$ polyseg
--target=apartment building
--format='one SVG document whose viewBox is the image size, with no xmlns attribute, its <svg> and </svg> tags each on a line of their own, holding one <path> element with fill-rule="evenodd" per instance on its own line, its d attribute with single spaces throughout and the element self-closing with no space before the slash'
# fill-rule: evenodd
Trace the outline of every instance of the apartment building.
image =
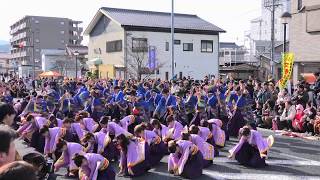
<svg viewBox="0 0 320 180">
<path fill-rule="evenodd" d="M 31 16 L 26 16 L 21 19 L 13 24 L 10 28 L 10 33 L 12 37 L 10 40 L 11 48 L 12 60 L 18 65 L 19 75 L 22 76 L 28 76 L 32 74 L 32 68 L 34 62 L 36 71 L 41 71 L 41 49 L 65 49 L 66 45 L 80 45 L 83 39 L 81 34 L 84 28 L 80 27 L 81 21 L 76 21 L 66 18 L 53 17 Z M 22 48 L 13 48 L 13 45 L 20 45 Z"/>
<path fill-rule="evenodd" d="M 293 70 L 293 83 L 296 84 L 298 80 L 303 73 L 309 73 L 320 72 L 320 16 L 320 0 L 292 0 L 291 5 L 291 13 L 292 17 L 290 23 L 290 52 L 294 53 L 295 59 Z"/>
</svg>

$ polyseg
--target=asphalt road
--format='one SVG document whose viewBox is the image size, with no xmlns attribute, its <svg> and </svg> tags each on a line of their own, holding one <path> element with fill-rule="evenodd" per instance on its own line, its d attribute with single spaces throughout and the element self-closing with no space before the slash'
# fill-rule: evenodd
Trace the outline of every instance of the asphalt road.
<svg viewBox="0 0 320 180">
<path fill-rule="evenodd" d="M 249 168 L 239 165 L 235 160 L 231 160 L 227 158 L 228 153 L 227 152 L 231 147 L 237 143 L 237 139 L 231 139 L 227 144 L 225 148 L 220 150 L 220 156 L 214 159 L 214 163 L 211 167 L 204 169 L 203 174 L 199 179 L 203 180 L 212 179 L 239 179 L 274 180 L 312 180 L 320 180 L 320 141 L 314 141 L 297 138 L 292 138 L 278 135 L 271 131 L 265 130 L 260 130 L 266 137 L 272 133 L 275 137 L 275 143 L 269 154 L 269 157 L 267 161 L 268 166 L 264 168 L 260 169 Z M 159 165 L 151 170 L 143 176 L 133 179 L 142 180 L 161 180 L 182 179 L 167 173 L 167 157 L 164 157 Z M 53 179 L 61 180 L 68 179 L 63 176 L 66 174 L 66 170 L 62 169 L 54 175 Z M 32 151 L 32 149 L 24 147 L 21 143 L 17 143 L 17 149 L 22 155 L 28 152 Z M 127 180 L 131 178 L 118 177 L 116 179 L 123 180 Z M 118 164 L 111 164 L 116 168 Z"/>
</svg>

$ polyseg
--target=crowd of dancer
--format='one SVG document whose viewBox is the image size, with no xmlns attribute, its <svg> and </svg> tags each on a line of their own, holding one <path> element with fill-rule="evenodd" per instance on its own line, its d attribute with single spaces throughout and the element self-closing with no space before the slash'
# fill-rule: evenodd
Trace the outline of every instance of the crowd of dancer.
<svg viewBox="0 0 320 180">
<path fill-rule="evenodd" d="M 115 179 L 116 174 L 114 165 L 120 165 L 119 176 L 140 176 L 158 164 L 165 155 L 169 155 L 168 160 L 168 172 L 186 178 L 195 178 L 201 176 L 203 169 L 213 164 L 215 157 L 219 156 L 220 149 L 224 147 L 230 136 L 239 137 L 239 143 L 231 149 L 229 158 L 233 158 L 243 165 L 256 168 L 266 166 L 265 160 L 274 141 L 273 137 L 263 138 L 262 134 L 255 129 L 259 127 L 303 131 L 300 126 L 316 134 L 320 127 L 315 111 L 312 122 L 311 115 L 317 104 L 317 100 L 310 102 L 310 96 L 305 95 L 309 89 L 301 83 L 290 99 L 288 89 L 278 91 L 273 82 L 260 83 L 250 77 L 246 80 L 221 79 L 217 78 L 210 79 L 206 77 L 200 81 L 185 78 L 173 81 L 149 80 L 138 81 L 134 80 L 81 80 L 75 81 L 66 79 L 60 82 L 52 79 L 42 79 L 39 90 L 31 89 L 29 94 L 14 102 L 11 94 L 7 92 L 8 88 L 7 83 L 2 83 L 3 103 L 0 107 L 0 115 L 1 123 L 16 129 L 18 136 L 37 151 L 54 160 L 54 172 L 62 168 L 67 168 L 68 172 L 67 176 L 74 176 L 80 179 Z M 301 115 L 302 123 L 296 120 Z M 9 81 L 20 81 L 17 79 Z"/>
</svg>

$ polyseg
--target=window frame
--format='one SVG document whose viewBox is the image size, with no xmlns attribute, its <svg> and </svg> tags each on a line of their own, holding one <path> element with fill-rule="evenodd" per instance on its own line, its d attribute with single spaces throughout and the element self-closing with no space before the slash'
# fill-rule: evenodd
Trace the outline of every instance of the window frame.
<svg viewBox="0 0 320 180">
<path fill-rule="evenodd" d="M 303 0 L 297 0 L 297 10 L 301 10 L 303 6 Z"/>
<path fill-rule="evenodd" d="M 106 53 L 108 53 L 121 52 L 123 48 L 122 41 L 123 40 L 115 40 L 113 41 L 107 41 L 106 44 Z"/>
<path fill-rule="evenodd" d="M 169 42 L 165 42 L 165 51 L 169 51 L 170 47 L 170 43 Z"/>
<path fill-rule="evenodd" d="M 204 53 L 213 53 L 213 48 L 214 50 L 213 44 L 213 40 L 201 40 L 201 52 Z M 208 44 L 211 44 L 211 51 L 208 51 Z M 203 50 L 203 44 L 206 43 L 206 50 Z"/>
<path fill-rule="evenodd" d="M 146 38 L 132 38 L 132 44 L 131 51 L 134 52 L 148 52 L 148 39 Z M 138 47 L 134 47 L 136 46 L 133 44 L 137 44 L 133 42 L 136 41 L 137 41 L 139 45 Z M 145 42 L 145 47 L 143 46 L 141 46 L 141 42 Z"/>
<path fill-rule="evenodd" d="M 192 52 L 193 50 L 193 43 L 183 43 L 183 51 L 187 51 Z M 186 46 L 187 48 L 185 48 L 185 44 Z M 189 49 L 189 47 L 190 47 L 192 48 Z M 188 45 L 192 45 L 190 46 Z"/>
<path fill-rule="evenodd" d="M 181 40 L 175 39 L 174 41 L 174 45 L 181 45 Z"/>
</svg>

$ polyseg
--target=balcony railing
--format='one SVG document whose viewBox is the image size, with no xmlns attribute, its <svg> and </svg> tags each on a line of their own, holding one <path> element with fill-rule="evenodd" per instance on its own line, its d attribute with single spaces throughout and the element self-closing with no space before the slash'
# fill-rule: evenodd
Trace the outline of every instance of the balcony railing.
<svg viewBox="0 0 320 180">
<path fill-rule="evenodd" d="M 17 52 L 12 54 L 12 57 L 15 58 L 23 57 L 27 56 L 27 52 L 25 51 L 21 51 L 23 52 Z"/>
<path fill-rule="evenodd" d="M 14 36 L 12 36 L 14 37 L 10 39 L 10 41 L 11 43 L 24 38 L 27 36 L 27 33 L 25 32 L 18 34 Z"/>
<path fill-rule="evenodd" d="M 26 28 L 27 26 L 27 24 L 25 23 L 23 23 L 19 25 L 11 30 L 10 31 L 11 36 L 12 35 L 19 31 L 20 30 L 22 30 Z"/>
</svg>

